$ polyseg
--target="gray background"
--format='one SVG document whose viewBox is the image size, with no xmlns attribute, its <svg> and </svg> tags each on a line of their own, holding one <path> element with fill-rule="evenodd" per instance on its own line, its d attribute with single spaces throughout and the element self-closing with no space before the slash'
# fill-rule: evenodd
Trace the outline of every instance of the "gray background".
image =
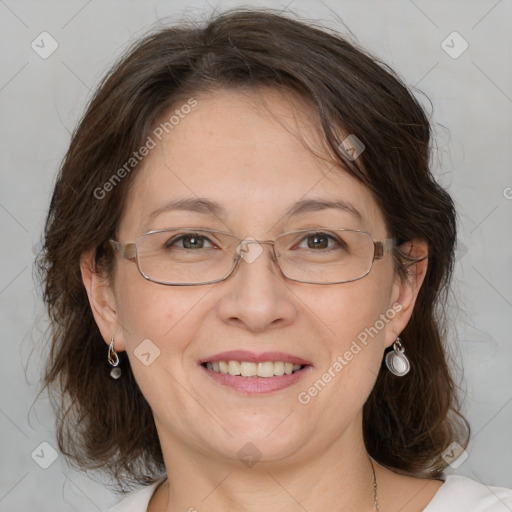
<svg viewBox="0 0 512 512">
<path fill-rule="evenodd" d="M 252 2 L 251 6 L 289 7 L 301 15 L 323 21 L 345 32 L 341 19 L 363 45 L 395 68 L 410 86 L 419 88 L 433 100 L 437 149 L 432 169 L 455 198 L 460 218 L 458 260 L 449 315 L 454 325 L 450 340 L 466 395 L 464 407 L 474 432 L 467 459 L 458 468 L 447 470 L 493 485 L 512 487 L 512 336 L 512 246 L 510 242 L 512 210 L 511 131 L 512 109 L 511 37 L 512 0 L 439 1 L 413 0 L 377 1 L 299 1 L 289 2 Z M 152 25 L 211 13 L 213 6 L 222 9 L 244 4 L 238 2 L 124 1 L 28 1 L 0 0 L 0 68 L 1 150 L 0 225 L 2 240 L 0 258 L 1 354 L 0 387 L 0 511 L 94 511 L 113 504 L 118 498 L 104 490 L 102 485 L 69 468 L 61 454 L 46 470 L 39 466 L 51 463 L 51 450 L 42 441 L 56 447 L 51 410 L 45 397 L 35 402 L 42 357 L 42 338 L 47 324 L 33 275 L 33 256 L 36 251 L 55 175 L 70 139 L 70 135 L 101 76 L 128 43 L 142 35 Z M 60 46 L 45 60 L 30 45 L 45 30 Z M 470 44 L 466 51 L 456 58 L 464 43 L 451 32 L 456 31 Z"/>
</svg>

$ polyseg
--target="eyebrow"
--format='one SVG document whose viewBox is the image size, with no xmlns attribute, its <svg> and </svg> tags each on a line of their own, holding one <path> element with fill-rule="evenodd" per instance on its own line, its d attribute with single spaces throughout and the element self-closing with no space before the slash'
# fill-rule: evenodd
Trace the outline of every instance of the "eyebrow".
<svg viewBox="0 0 512 512">
<path fill-rule="evenodd" d="M 182 198 L 184 199 L 171 200 L 149 214 L 148 220 L 152 220 L 159 215 L 164 212 L 176 210 L 189 211 L 219 217 L 227 216 L 227 211 L 220 203 L 204 198 Z M 283 218 L 288 218 L 326 209 L 338 209 L 350 213 L 359 220 L 363 220 L 361 213 L 352 205 L 348 202 L 342 199 L 333 199 L 315 198 L 301 200 L 292 205 L 285 213 Z"/>
</svg>

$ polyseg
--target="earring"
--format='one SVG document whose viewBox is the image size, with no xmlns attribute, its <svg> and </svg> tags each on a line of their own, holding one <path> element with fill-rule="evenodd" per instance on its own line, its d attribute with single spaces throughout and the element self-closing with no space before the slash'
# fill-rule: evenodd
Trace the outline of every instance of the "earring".
<svg viewBox="0 0 512 512">
<path fill-rule="evenodd" d="M 108 351 L 107 359 L 109 364 L 112 368 L 110 375 L 113 379 L 119 379 L 122 373 L 121 369 L 118 367 L 119 363 L 119 357 L 114 348 L 114 338 L 112 335 Z"/>
<path fill-rule="evenodd" d="M 388 352 L 385 357 L 385 361 L 386 365 L 390 372 L 397 376 L 404 376 L 409 372 L 410 368 L 410 363 L 407 357 L 404 355 L 405 349 L 402 344 L 400 337 L 397 337 L 393 345 L 393 351 Z"/>
</svg>

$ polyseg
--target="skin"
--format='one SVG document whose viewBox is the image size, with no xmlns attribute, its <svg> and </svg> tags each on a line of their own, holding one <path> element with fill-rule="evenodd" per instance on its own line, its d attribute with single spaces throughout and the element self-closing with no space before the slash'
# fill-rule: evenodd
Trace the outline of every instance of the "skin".
<svg viewBox="0 0 512 512">
<path fill-rule="evenodd" d="M 394 273 L 391 255 L 375 262 L 369 275 L 355 282 L 325 286 L 288 281 L 281 276 L 268 245 L 263 245 L 263 254 L 252 263 L 243 262 L 229 279 L 215 284 L 181 287 L 160 285 L 143 279 L 135 264 L 118 256 L 113 285 L 92 269 L 91 253 L 84 254 L 81 264 L 83 279 L 97 323 L 107 345 L 114 334 L 116 352 L 127 351 L 137 382 L 152 408 L 170 479 L 158 488 L 148 508 L 150 512 L 241 510 L 279 512 L 333 510 L 373 511 L 372 472 L 362 436 L 362 407 L 375 382 L 385 348 L 390 346 L 409 321 L 428 264 L 426 259 L 411 267 L 407 280 L 400 280 Z M 270 90 L 251 92 L 221 90 L 197 97 L 198 105 L 146 156 L 133 181 L 116 238 L 127 244 L 146 231 L 180 225 L 201 226 L 232 232 L 240 238 L 273 239 L 283 232 L 317 225 L 367 230 L 378 241 L 388 237 L 383 216 L 368 189 L 342 169 L 317 157 L 301 143 L 301 137 L 318 153 L 327 156 L 312 108 L 295 97 Z M 243 348 L 257 353 L 273 349 L 293 354 L 312 362 L 309 375 L 293 386 L 267 395 L 247 396 L 214 382 L 197 364 L 198 359 L 224 351 Z M 422 511 L 440 486 L 441 481 L 405 477 L 375 463 L 381 510 Z M 298 402 L 297 393 L 308 389 L 365 328 L 374 325 L 379 316 L 398 304 L 402 308 L 384 327 L 307 406 Z M 218 201 L 228 210 L 224 217 L 181 211 L 166 212 L 149 222 L 149 214 L 170 199 L 199 196 Z M 312 197 L 341 198 L 351 203 L 361 214 L 361 220 L 347 211 L 328 209 L 285 220 L 282 214 L 296 201 Z M 160 349 L 160 356 L 149 366 L 142 365 L 133 352 L 147 337 Z M 251 468 L 242 463 L 236 454 L 249 442 L 261 452 L 261 459 Z M 426 244 L 416 239 L 404 248 L 415 257 L 427 256 Z"/>
</svg>

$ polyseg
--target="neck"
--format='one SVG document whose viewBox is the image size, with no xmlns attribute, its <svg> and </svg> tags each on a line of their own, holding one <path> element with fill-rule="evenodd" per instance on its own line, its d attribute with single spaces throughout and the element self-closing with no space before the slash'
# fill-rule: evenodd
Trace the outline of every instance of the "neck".
<svg viewBox="0 0 512 512">
<path fill-rule="evenodd" d="M 306 510 L 332 510 L 335 502 L 337 511 L 374 511 L 373 470 L 361 436 L 356 439 L 346 431 L 336 442 L 322 451 L 315 451 L 314 455 L 306 449 L 278 461 L 266 461 L 264 457 L 250 468 L 238 460 L 208 456 L 202 451 L 192 451 L 189 445 L 185 446 L 167 439 L 162 444 L 169 479 L 156 491 L 147 512 L 173 512 L 186 510 L 206 512 L 222 510 L 227 512 L 243 510 L 250 512 L 264 510 L 270 512 L 296 512 L 299 507 Z M 378 478 L 378 466 L 374 463 L 375 470 Z"/>
</svg>

